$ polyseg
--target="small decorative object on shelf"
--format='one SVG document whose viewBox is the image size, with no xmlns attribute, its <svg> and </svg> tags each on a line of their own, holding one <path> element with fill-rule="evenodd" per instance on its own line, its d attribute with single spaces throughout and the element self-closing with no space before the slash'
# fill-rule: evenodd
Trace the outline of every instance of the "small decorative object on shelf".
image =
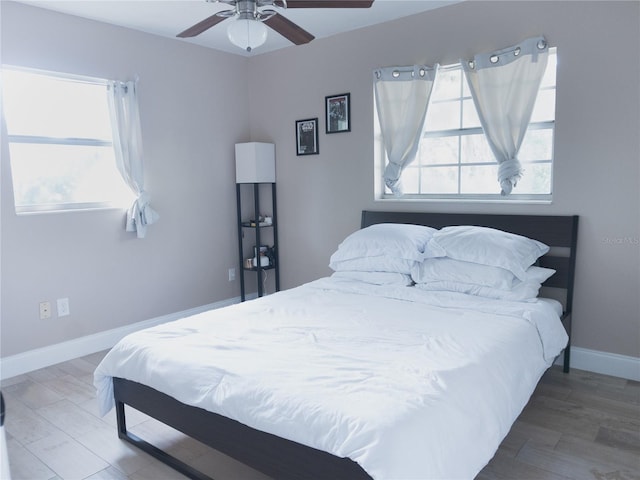
<svg viewBox="0 0 640 480">
<path fill-rule="evenodd" d="M 245 302 L 246 296 L 245 274 L 252 273 L 256 279 L 258 297 L 264 296 L 266 289 L 266 270 L 274 270 L 275 291 L 279 291 L 279 263 L 277 249 L 276 193 L 275 172 L 275 145 L 266 143 L 250 142 L 235 145 L 236 157 L 236 180 L 238 243 L 241 290 L 241 300 Z M 270 196 L 271 213 L 262 213 L 261 202 Z M 249 207 L 243 208 L 243 198 L 245 203 L 253 206 L 252 211 Z M 273 240 L 270 247 L 263 242 Z M 252 196 L 252 201 L 247 201 L 248 196 Z M 248 237 L 245 242 L 245 232 Z"/>
<path fill-rule="evenodd" d="M 254 219 L 252 219 L 247 222 L 243 222 L 242 225 L 246 227 L 254 227 L 259 226 L 261 227 L 270 226 L 274 223 L 272 217 L 264 217 L 260 216 L 257 221 Z"/>
</svg>

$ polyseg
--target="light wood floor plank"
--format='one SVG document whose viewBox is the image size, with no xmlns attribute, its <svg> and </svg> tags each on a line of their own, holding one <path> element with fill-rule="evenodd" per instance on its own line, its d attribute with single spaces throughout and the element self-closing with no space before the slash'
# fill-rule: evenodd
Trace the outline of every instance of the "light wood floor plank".
<svg viewBox="0 0 640 480">
<path fill-rule="evenodd" d="M 506 456 L 500 452 L 498 452 L 491 463 L 476 477 L 476 480 L 573 480 L 573 478 L 549 471 L 535 465 L 531 465 L 523 462 L 518 459 Z"/>
<path fill-rule="evenodd" d="M 96 455 L 91 452 L 68 435 L 63 433 L 56 433 L 45 438 L 29 444 L 24 447 L 29 451 L 59 476 L 64 479 L 83 479 L 108 467 L 109 464 Z M 9 454 L 10 467 L 13 468 L 11 454 Z"/>
<path fill-rule="evenodd" d="M 636 429 L 630 431 L 626 430 L 616 430 L 605 427 L 601 427 L 598 434 L 595 439 L 596 443 L 615 448 L 628 451 L 640 458 L 640 430 Z"/>
<path fill-rule="evenodd" d="M 604 466 L 611 470 L 625 470 L 633 474 L 640 480 L 640 456 L 636 453 L 613 447 L 606 446 L 568 435 L 563 435 L 556 448 L 555 451 L 561 454 L 578 458 L 584 459 L 593 464 L 598 464 Z"/>
</svg>

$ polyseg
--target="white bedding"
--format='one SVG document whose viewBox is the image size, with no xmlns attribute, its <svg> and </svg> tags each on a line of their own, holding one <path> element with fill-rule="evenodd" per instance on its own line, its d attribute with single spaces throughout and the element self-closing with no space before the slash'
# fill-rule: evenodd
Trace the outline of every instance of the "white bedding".
<svg viewBox="0 0 640 480">
<path fill-rule="evenodd" d="M 412 287 L 390 287 L 326 278 L 293 289 L 218 310 L 214 310 L 128 335 L 110 351 L 94 373 L 102 415 L 113 407 L 112 377 L 121 377 L 148 385 L 181 401 L 235 419 L 248 426 L 356 461 L 375 479 L 473 478 L 488 462 L 528 400 L 543 372 L 568 342 L 554 302 L 511 302 L 484 299 L 456 293 L 421 291 Z"/>
</svg>

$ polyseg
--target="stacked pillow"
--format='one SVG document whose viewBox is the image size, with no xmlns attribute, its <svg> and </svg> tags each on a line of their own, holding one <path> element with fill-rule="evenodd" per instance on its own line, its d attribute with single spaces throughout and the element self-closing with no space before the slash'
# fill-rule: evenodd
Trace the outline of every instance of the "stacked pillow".
<svg viewBox="0 0 640 480">
<path fill-rule="evenodd" d="M 357 231 L 348 236 L 339 246 L 336 252 L 331 256 L 329 266 L 335 271 L 334 276 L 342 278 L 349 278 L 379 285 L 409 285 L 413 283 L 410 276 L 413 268 L 431 255 L 427 247 L 431 239 L 437 230 L 430 227 L 407 224 L 396 224 L 384 223 L 370 226 Z"/>
<path fill-rule="evenodd" d="M 335 271 L 332 275 L 333 278 L 352 280 L 363 282 L 376 285 L 410 286 L 414 283 L 410 274 L 406 274 L 394 272 L 359 271 Z"/>
<path fill-rule="evenodd" d="M 454 226 L 443 228 L 434 234 L 427 247 L 432 253 L 432 258 L 414 266 L 411 273 L 417 287 L 426 290 L 446 290 L 505 300 L 525 301 L 535 299 L 543 282 L 556 271 L 534 265 L 538 258 L 549 251 L 549 247 L 538 241 L 499 230 L 484 227 L 470 226 Z"/>
<path fill-rule="evenodd" d="M 407 286 L 415 283 L 417 288 L 432 291 L 451 291 L 504 300 L 525 301 L 536 299 L 542 283 L 556 271 L 534 265 L 540 257 L 549 251 L 549 247 L 541 242 L 518 235 L 487 227 L 467 226 L 452 226 L 437 230 L 433 228 L 419 225 L 385 223 L 373 225 L 357 231 L 347 237 L 331 257 L 329 266 L 335 271 L 333 277 L 359 281 L 379 285 L 398 285 Z"/>
</svg>

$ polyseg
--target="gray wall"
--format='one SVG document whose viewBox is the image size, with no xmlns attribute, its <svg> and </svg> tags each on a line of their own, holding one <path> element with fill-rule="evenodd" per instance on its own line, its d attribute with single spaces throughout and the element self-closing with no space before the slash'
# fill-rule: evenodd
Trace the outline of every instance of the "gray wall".
<svg viewBox="0 0 640 480">
<path fill-rule="evenodd" d="M 2 151 L 2 356 L 12 354 L 236 296 L 239 284 L 227 281 L 227 269 L 236 264 L 233 146 L 237 141 L 264 141 L 276 143 L 282 287 L 287 288 L 329 274 L 328 258 L 345 235 L 357 229 L 362 208 L 501 213 L 580 214 L 581 221 L 574 317 L 574 344 L 580 347 L 639 357 L 639 245 L 639 64 L 638 57 L 640 4 L 636 2 L 478 2 L 473 1 L 248 59 L 2 1 L 2 61 L 97 76 L 123 78 L 139 73 L 148 188 L 162 218 L 143 241 L 121 231 L 122 211 L 111 211 L 17 217 L 13 214 L 5 146 Z M 543 205 L 375 201 L 373 197 L 373 124 L 372 69 L 379 66 L 420 63 L 453 63 L 460 57 L 509 45 L 526 37 L 544 33 L 559 54 L 553 204 Z M 352 132 L 324 135 L 324 95 L 351 92 Z M 294 121 L 317 116 L 320 120 L 320 155 L 295 156 Z M 72 315 L 49 323 L 38 320 L 38 301 L 66 296 L 71 300 Z"/>
<path fill-rule="evenodd" d="M 640 83 L 638 54 L 640 6 L 639 2 L 467 2 L 301 46 L 253 58 L 250 63 L 251 123 L 252 138 L 271 138 L 277 145 L 277 179 L 279 187 L 280 251 L 284 258 L 282 284 L 290 287 L 329 273 L 326 261 L 343 237 L 357 228 L 361 209 L 401 209 L 449 212 L 476 212 L 581 215 L 574 313 L 574 346 L 640 357 L 639 214 L 639 130 Z M 417 64 L 452 63 L 477 53 L 507 46 L 542 33 L 558 51 L 556 129 L 553 204 L 547 205 L 373 201 L 373 123 L 372 70 L 378 66 Z M 324 96 L 350 91 L 352 104 L 352 132 L 324 135 Z M 319 155 L 295 157 L 294 120 L 318 116 L 320 120 Z"/>
<path fill-rule="evenodd" d="M 248 64 L 245 58 L 138 32 L 18 4 L 2 1 L 2 62 L 104 78 L 131 79 L 138 73 L 146 174 L 146 187 L 161 218 L 157 224 L 150 226 L 146 238 L 138 241 L 133 234 L 124 232 L 124 211 L 116 210 L 17 216 L 14 212 L 6 143 L 2 143 L 2 305 L 1 342 L 3 357 L 240 295 L 238 282 L 228 282 L 227 268 L 236 266 L 234 143 L 249 140 L 246 73 Z M 38 303 L 47 299 L 55 303 L 56 298 L 69 297 L 71 316 L 44 321 L 39 319 Z"/>
</svg>

